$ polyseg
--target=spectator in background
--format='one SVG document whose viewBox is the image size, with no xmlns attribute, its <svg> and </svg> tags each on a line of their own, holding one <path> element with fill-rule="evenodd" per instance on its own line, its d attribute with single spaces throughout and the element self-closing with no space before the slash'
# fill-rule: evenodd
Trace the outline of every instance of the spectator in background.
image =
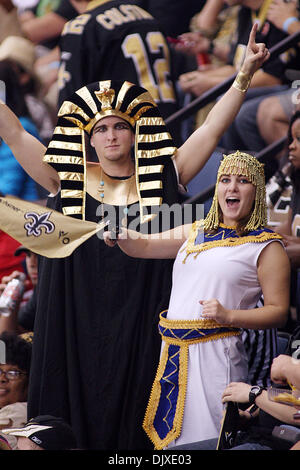
<svg viewBox="0 0 300 470">
<path fill-rule="evenodd" d="M 22 298 L 14 311 L 12 311 L 10 315 L 6 317 L 0 315 L 0 333 L 7 331 L 17 333 L 22 333 L 25 331 L 33 331 L 36 307 L 36 288 L 38 280 L 38 259 L 37 255 L 23 246 L 19 246 L 15 252 L 15 256 L 18 257 L 25 253 L 26 256 L 25 261 L 26 267 L 25 271 L 28 277 L 25 283 L 25 291 Z M 0 296 L 9 281 L 19 276 L 20 272 L 21 271 L 15 270 L 8 275 L 9 276 L 2 277 L 0 287 Z"/>
<path fill-rule="evenodd" d="M 32 340 L 30 336 L 25 339 L 15 334 L 5 332 L 0 335 L 0 339 L 5 345 L 5 357 L 0 357 L 0 435 L 2 428 L 23 426 L 27 420 L 27 397 L 29 376 L 31 360 Z M 17 439 L 13 436 L 8 436 L 4 436 L 8 441 L 12 448 L 16 448 Z"/>
<path fill-rule="evenodd" d="M 14 35 L 23 36 L 23 34 L 19 22 L 18 11 L 14 4 L 11 0 L 0 0 L 0 44 L 8 35 Z"/>
<path fill-rule="evenodd" d="M 73 8 L 72 3 L 68 0 L 53 0 L 47 2 L 41 1 L 33 8 L 27 10 L 18 16 L 24 36 L 26 37 L 35 44 L 44 45 L 44 47 L 51 50 L 57 45 L 61 33 L 66 22 L 73 18 L 77 15 L 77 11 Z"/>
<path fill-rule="evenodd" d="M 138 84 L 148 90 L 158 105 L 163 119 L 178 110 L 178 106 L 169 48 L 157 22 L 149 13 L 136 5 L 133 0 L 125 1 L 119 0 L 99 2 L 93 2 L 78 0 L 74 0 L 73 4 L 80 13 L 86 12 L 66 24 L 62 33 L 60 44 L 61 54 L 61 63 L 59 73 L 59 105 L 70 97 L 72 93 L 86 84 L 99 80 L 115 79 L 127 81 Z M 177 145 L 181 144 L 179 137 L 179 125 L 170 127 L 171 134 Z"/>
<path fill-rule="evenodd" d="M 257 127 L 252 124 L 253 130 L 261 140 L 261 147 L 271 144 L 282 137 L 286 136 L 288 132 L 289 122 L 293 114 L 299 107 L 299 94 L 296 88 L 293 87 L 284 93 L 266 98 L 260 102 L 257 111 Z M 268 19 L 278 28 L 284 31 L 290 35 L 300 31 L 300 22 L 298 6 L 298 1 L 294 0 L 287 2 L 283 0 L 273 0 L 268 11 Z M 298 73 L 291 76 L 291 80 L 300 78 L 300 73 L 298 69 Z"/>
<path fill-rule="evenodd" d="M 191 32 L 186 32 L 180 35 L 180 42 L 175 46 L 176 50 L 182 51 L 189 55 L 209 55 L 209 61 L 218 66 L 223 65 L 227 63 L 231 45 L 234 40 L 236 34 L 237 22 L 238 6 L 227 8 L 223 0 L 208 0 L 201 11 L 192 19 L 191 26 Z M 212 68 L 209 66 L 198 68 L 202 70 Z"/>
<path fill-rule="evenodd" d="M 2 62 L 0 79 L 5 83 L 6 100 L 12 100 L 13 105 L 17 106 L 18 101 L 21 100 L 19 106 L 28 118 L 37 129 L 39 137 L 46 145 L 53 134 L 54 122 L 47 106 L 44 102 L 40 95 L 41 91 L 40 86 L 41 84 L 37 76 L 34 72 L 34 66 L 36 58 L 35 48 L 31 41 L 17 36 L 9 36 L 0 44 L 0 64 Z M 10 81 L 10 73 L 14 84 L 14 89 Z M 16 100 L 17 93 L 20 97 Z"/>
<path fill-rule="evenodd" d="M 270 48 L 286 37 L 287 33 L 279 29 L 267 19 L 267 7 L 270 2 L 266 0 L 227 0 L 223 2 L 231 6 L 240 5 L 238 17 L 237 37 L 231 46 L 226 65 L 222 65 L 211 69 L 194 71 L 181 75 L 179 83 L 184 92 L 199 96 L 213 87 L 220 84 L 235 73 L 244 54 L 246 37 L 250 28 L 255 21 L 260 23 L 256 41 L 265 43 Z M 219 145 L 229 151 L 236 148 L 252 151 L 257 151 L 255 144 L 257 140 L 256 135 L 251 134 L 246 128 L 246 123 L 256 118 L 256 103 L 262 97 L 287 90 L 290 82 L 284 74 L 288 68 L 299 69 L 300 50 L 297 44 L 287 51 L 268 63 L 254 75 L 247 98 L 236 119 L 221 139 Z M 268 161 L 265 166 L 267 180 L 273 175 L 277 168 L 276 162 Z M 208 42 L 210 52 L 214 52 L 214 42 Z M 245 121 L 244 129 L 240 124 L 240 115 Z M 244 145 L 247 138 L 249 145 Z M 216 158 L 216 168 L 218 163 L 218 158 Z"/>
<path fill-rule="evenodd" d="M 296 311 L 296 315 L 298 322 L 300 319 L 300 276 L 299 272 L 300 264 L 300 140 L 300 111 L 295 112 L 290 122 L 288 134 L 289 150 L 289 160 L 292 165 L 290 177 L 293 188 L 289 210 L 287 214 L 286 219 L 276 230 L 283 235 L 287 253 L 291 262 L 292 272 L 291 304 Z"/>
<path fill-rule="evenodd" d="M 243 58 L 245 50 L 247 38 L 250 30 L 255 21 L 260 21 L 259 29 L 257 33 L 257 42 L 263 42 L 270 48 L 282 39 L 288 36 L 273 25 L 266 19 L 265 0 L 229 0 L 225 3 L 232 5 L 241 4 L 238 16 L 238 21 L 237 40 L 232 44 L 227 61 L 227 65 L 221 66 L 216 69 L 204 71 L 195 71 L 187 74 L 183 74 L 180 78 L 180 85 L 185 92 L 189 92 L 199 96 L 206 91 L 224 81 L 237 71 Z M 280 85 L 285 81 L 284 73 L 288 65 L 290 66 L 291 62 L 297 64 L 297 57 L 298 51 L 296 47 L 290 54 L 289 61 L 282 61 L 280 57 L 268 63 L 254 75 L 251 87 L 253 88 Z"/>
<path fill-rule="evenodd" d="M 299 49 L 299 45 L 294 45 L 281 54 L 274 62 L 280 59 L 286 65 L 285 70 L 281 70 L 282 81 L 286 84 L 284 88 L 278 90 L 270 88 L 267 93 L 269 96 L 264 93 L 244 105 L 241 109 L 234 123 L 225 135 L 222 141 L 225 148 L 233 148 L 237 145 L 246 150 L 257 152 L 281 138 L 286 136 L 288 131 L 289 122 L 293 114 L 299 105 L 299 91 L 293 87 L 293 80 L 300 78 L 299 59 L 298 53 Z M 281 32 L 282 38 L 286 37 L 300 30 L 300 22 L 298 6 L 298 2 L 293 0 L 289 2 L 282 0 L 273 0 L 269 6 L 267 13 L 267 22 Z M 273 168 L 273 172 L 277 169 L 283 153 L 279 151 L 278 155 L 274 155 L 273 162 L 267 162 L 266 164 Z"/>
<path fill-rule="evenodd" d="M 77 16 L 77 11 L 72 5 L 72 0 L 54 0 L 52 1 L 40 1 L 35 8 L 30 9 L 20 14 L 19 19 L 24 36 L 34 43 L 36 46 L 37 59 L 35 63 L 35 70 L 43 85 L 43 96 L 45 101 L 50 107 L 56 116 L 58 94 L 57 83 L 60 55 L 58 44 L 61 33 L 66 22 Z"/>
<path fill-rule="evenodd" d="M 285 385 L 291 384 L 299 390 L 300 390 L 300 360 L 289 356 L 285 354 L 283 354 L 274 359 L 272 364 L 271 371 L 271 378 L 273 382 L 278 384 Z"/>
<path fill-rule="evenodd" d="M 4 429 L 3 432 L 7 437 L 14 436 L 17 440 L 17 450 L 46 450 L 50 451 L 57 450 L 75 450 L 77 447 L 76 439 L 70 425 L 60 418 L 48 415 L 42 415 L 31 419 L 22 428 Z"/>
<path fill-rule="evenodd" d="M 0 191 L 5 195 L 12 195 L 27 200 L 35 201 L 39 199 L 36 183 L 23 169 L 17 161 L 10 149 L 5 142 L 1 140 L 0 147 Z M 20 84 L 19 76 L 15 70 L 14 65 L 8 60 L 2 60 L 0 63 L 0 80 L 4 81 L 5 87 L 6 103 L 14 110 L 24 128 L 31 134 L 37 138 L 39 138 L 38 132 L 31 118 L 25 99 L 22 87 Z M 1 53 L 1 45 L 0 47 L 0 55 Z"/>
</svg>

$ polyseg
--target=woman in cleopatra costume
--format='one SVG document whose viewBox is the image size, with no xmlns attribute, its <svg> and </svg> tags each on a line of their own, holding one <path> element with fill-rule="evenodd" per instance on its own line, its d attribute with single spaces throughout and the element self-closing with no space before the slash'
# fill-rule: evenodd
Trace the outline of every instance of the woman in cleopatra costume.
<svg viewBox="0 0 300 470">
<path fill-rule="evenodd" d="M 62 253 L 61 243 L 68 242 L 72 235 L 67 220 L 81 227 L 97 225 L 102 220 L 109 220 L 112 226 L 128 226 L 136 216 L 131 210 L 134 205 L 139 207 L 139 226 L 142 230 L 153 218 L 161 206 L 170 205 L 178 201 L 178 184 L 186 185 L 202 168 L 240 108 L 253 74 L 270 55 L 263 44 L 255 44 L 255 27 L 251 34 L 244 63 L 233 85 L 211 111 L 205 123 L 179 148 L 175 148 L 156 104 L 146 90 L 129 82 L 105 81 L 93 83 L 80 89 L 61 106 L 53 138 L 47 150 L 23 130 L 11 112 L 4 104 L 0 105 L 0 134 L 26 171 L 51 193 L 47 201 L 48 212 L 32 217 L 34 222 L 24 224 L 16 201 L 1 200 L 0 208 L 8 211 L 16 207 L 14 217 L 20 221 L 23 235 L 19 237 L 23 244 L 34 250 L 42 255 L 40 262 L 32 364 L 28 402 L 29 418 L 43 413 L 62 417 L 71 424 L 80 447 L 94 449 L 145 449 L 153 447 L 142 427 L 144 415 L 160 352 L 160 339 L 157 328 L 160 311 L 167 307 L 170 295 L 173 260 L 135 259 L 127 256 L 117 246 L 112 250 L 96 235 L 79 239 L 77 248 L 72 252 Z M 55 224 L 51 220 L 56 213 L 65 221 L 59 231 L 57 243 L 60 248 L 55 257 L 46 242 Z M 85 155 L 89 139 L 97 154 L 99 163 L 91 163 Z M 0 227 L 11 233 L 15 225 L 7 221 L 8 217 L 1 217 Z M 113 221 L 112 215 L 116 212 L 121 223 Z M 131 148 L 134 143 L 134 158 L 131 158 Z"/>
<path fill-rule="evenodd" d="M 187 226 L 177 227 L 159 238 L 123 230 L 117 241 L 122 250 L 131 256 L 176 258 L 173 270 L 173 285 L 168 309 L 160 314 L 159 329 L 162 339 L 162 351 L 143 425 L 146 432 L 157 450 L 183 444 L 218 437 L 222 416 L 222 392 L 230 382 L 246 381 L 248 363 L 241 336 L 241 328 L 265 328 L 282 326 L 285 322 L 289 304 L 289 262 L 281 241 L 281 236 L 266 228 L 266 211 L 264 173 L 263 166 L 256 158 L 244 153 L 237 152 L 224 157 L 219 167 L 215 192 L 211 208 L 206 218 Z M 262 293 L 264 297 L 264 307 L 255 308 Z M 106 231 L 105 238 L 110 246 L 113 242 Z"/>
</svg>

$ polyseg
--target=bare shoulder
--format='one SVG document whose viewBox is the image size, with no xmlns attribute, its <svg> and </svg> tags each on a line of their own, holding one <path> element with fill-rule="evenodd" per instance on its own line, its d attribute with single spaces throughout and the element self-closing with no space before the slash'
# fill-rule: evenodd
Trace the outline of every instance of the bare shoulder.
<svg viewBox="0 0 300 470">
<path fill-rule="evenodd" d="M 270 266 L 274 269 L 281 268 L 283 269 L 290 266 L 289 259 L 287 255 L 286 251 L 280 239 L 279 240 L 275 240 L 267 244 L 261 253 L 258 259 L 258 267 L 266 266 Z"/>
</svg>

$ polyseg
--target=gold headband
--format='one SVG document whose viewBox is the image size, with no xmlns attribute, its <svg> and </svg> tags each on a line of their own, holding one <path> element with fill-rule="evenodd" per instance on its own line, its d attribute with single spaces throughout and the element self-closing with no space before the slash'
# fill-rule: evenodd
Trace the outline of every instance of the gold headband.
<svg viewBox="0 0 300 470">
<path fill-rule="evenodd" d="M 252 184 L 256 187 L 255 204 L 254 208 L 244 231 L 250 231 L 255 230 L 267 224 L 266 192 L 265 187 L 264 165 L 261 163 L 254 157 L 246 153 L 236 151 L 236 152 L 228 155 L 224 155 L 219 167 L 213 201 L 210 210 L 205 219 L 204 224 L 205 230 L 210 230 L 217 229 L 220 223 L 219 219 L 218 184 L 221 176 L 225 174 L 238 175 L 243 175 L 247 177 Z"/>
</svg>

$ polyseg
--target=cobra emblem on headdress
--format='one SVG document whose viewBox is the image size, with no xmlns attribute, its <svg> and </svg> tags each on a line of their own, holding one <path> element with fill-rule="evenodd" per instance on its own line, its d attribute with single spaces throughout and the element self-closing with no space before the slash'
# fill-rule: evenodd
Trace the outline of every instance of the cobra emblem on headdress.
<svg viewBox="0 0 300 470">
<path fill-rule="evenodd" d="M 112 109 L 112 105 L 115 95 L 115 91 L 112 89 L 107 89 L 109 90 L 99 91 L 95 91 L 95 94 L 97 98 L 101 103 L 101 107 L 102 111 L 105 111 L 109 109 Z"/>
</svg>

